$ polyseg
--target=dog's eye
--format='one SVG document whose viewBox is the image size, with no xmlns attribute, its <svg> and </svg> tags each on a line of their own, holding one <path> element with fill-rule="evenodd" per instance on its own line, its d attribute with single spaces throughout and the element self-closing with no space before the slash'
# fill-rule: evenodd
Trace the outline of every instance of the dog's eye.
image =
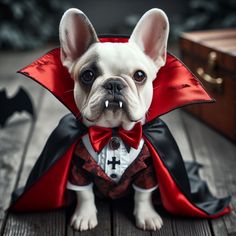
<svg viewBox="0 0 236 236">
<path fill-rule="evenodd" d="M 80 76 L 80 80 L 81 79 L 83 83 L 88 84 L 90 84 L 95 78 L 95 73 L 91 70 L 86 70 L 82 72 Z"/>
<path fill-rule="evenodd" d="M 146 79 L 146 75 L 144 71 L 140 70 L 138 70 L 134 73 L 133 78 L 136 82 L 142 82 Z"/>
</svg>

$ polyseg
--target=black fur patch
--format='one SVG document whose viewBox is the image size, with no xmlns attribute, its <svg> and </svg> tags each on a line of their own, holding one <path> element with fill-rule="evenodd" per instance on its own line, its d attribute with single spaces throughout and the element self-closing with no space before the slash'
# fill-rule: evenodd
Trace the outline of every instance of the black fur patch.
<svg viewBox="0 0 236 236">
<path fill-rule="evenodd" d="M 89 92 L 94 82 L 98 77 L 102 75 L 102 71 L 99 67 L 97 63 L 97 61 L 94 61 L 88 64 L 84 67 L 83 68 L 80 72 L 78 78 L 78 80 L 81 86 L 85 91 Z M 90 83 L 84 83 L 82 79 L 81 80 L 81 76 L 86 70 L 90 70 L 93 71 L 93 72 L 95 76 L 94 75 L 94 80 Z"/>
</svg>

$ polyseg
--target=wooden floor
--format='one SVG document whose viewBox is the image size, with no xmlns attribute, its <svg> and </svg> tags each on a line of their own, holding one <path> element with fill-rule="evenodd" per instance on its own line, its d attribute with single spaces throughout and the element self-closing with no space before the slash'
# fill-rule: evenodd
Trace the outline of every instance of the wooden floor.
<svg viewBox="0 0 236 236">
<path fill-rule="evenodd" d="M 60 119 L 67 111 L 55 98 L 35 83 L 16 74 L 15 71 L 28 63 L 33 59 L 42 54 L 46 50 L 39 50 L 32 52 L 14 54 L 10 53 L 0 53 L 0 89 L 5 87 L 11 96 L 20 85 L 28 89 L 34 101 L 34 105 L 37 112 L 37 119 L 34 123 L 26 114 L 18 114 L 14 115 L 5 128 L 0 130 L 0 234 L 5 236 L 14 235 L 44 236 L 45 235 L 74 235 L 123 236 L 127 235 L 144 236 L 148 235 L 187 236 L 193 235 L 200 236 L 208 236 L 213 235 L 217 236 L 236 235 L 236 215 L 234 209 L 231 214 L 215 220 L 210 220 L 192 219 L 173 217 L 162 211 L 161 214 L 164 220 L 164 226 L 159 232 L 147 232 L 139 230 L 134 226 L 134 219 L 132 215 L 132 203 L 129 199 L 107 202 L 97 201 L 99 225 L 94 230 L 81 233 L 73 231 L 67 223 L 70 215 L 70 211 L 60 210 L 43 213 L 23 214 L 10 214 L 5 211 L 9 203 L 11 192 L 18 187 L 23 185 L 37 157 L 42 149 L 49 134 L 55 127 Z M 236 206 L 236 146 L 209 128 L 182 111 L 178 110 L 167 115 L 163 118 L 169 126 L 176 139 L 185 160 L 195 160 L 204 165 L 204 167 L 201 171 L 201 175 L 209 183 L 211 191 L 219 197 L 228 195 L 232 195 L 232 204 L 233 210 Z"/>
</svg>

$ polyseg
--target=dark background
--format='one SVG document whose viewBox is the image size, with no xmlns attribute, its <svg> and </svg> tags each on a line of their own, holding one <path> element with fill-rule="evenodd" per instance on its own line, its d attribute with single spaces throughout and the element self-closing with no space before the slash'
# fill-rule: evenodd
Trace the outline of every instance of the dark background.
<svg viewBox="0 0 236 236">
<path fill-rule="evenodd" d="M 170 36 L 170 42 L 174 42 L 182 31 L 188 31 L 217 28 L 227 28 L 236 26 L 236 0 L 230 0 L 147 0 L 91 0 L 53 0 L 49 1 L 43 0 L 0 0 L 0 49 L 9 50 L 11 49 L 22 50 L 35 48 L 50 43 L 58 43 L 58 27 L 60 19 L 64 11 L 72 6 L 80 9 L 85 12 L 93 24 L 96 30 L 100 34 L 130 34 L 134 26 L 143 13 L 149 9 L 155 7 L 163 9 L 169 17 L 171 29 Z"/>
</svg>

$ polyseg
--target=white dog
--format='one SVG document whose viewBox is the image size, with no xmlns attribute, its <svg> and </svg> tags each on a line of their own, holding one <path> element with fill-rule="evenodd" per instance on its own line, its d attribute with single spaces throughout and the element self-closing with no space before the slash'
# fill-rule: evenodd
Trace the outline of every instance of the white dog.
<svg viewBox="0 0 236 236">
<path fill-rule="evenodd" d="M 169 29 L 169 25 L 167 17 L 163 11 L 159 9 L 152 9 L 145 13 L 136 26 L 128 42 L 129 43 L 100 43 L 92 25 L 84 13 L 77 9 L 69 9 L 63 16 L 60 23 L 61 62 L 66 66 L 75 82 L 74 91 L 74 98 L 83 118 L 83 123 L 88 127 L 92 125 L 114 128 L 115 127 L 122 127 L 126 130 L 132 129 L 137 122 L 145 123 L 145 115 L 148 110 L 152 100 L 153 90 L 153 82 L 159 69 L 165 64 L 166 58 L 166 52 Z M 71 224 L 75 229 L 80 231 L 94 228 L 97 224 L 96 208 L 94 200 L 94 195 L 91 183 L 90 185 L 83 188 L 69 188 L 76 191 L 77 197 L 77 206 L 71 220 Z M 160 229 L 163 223 L 161 218 L 154 209 L 151 199 L 152 191 L 146 191 L 136 187 L 134 199 L 135 203 L 134 212 L 137 227 L 146 230 L 155 230 Z M 135 154 L 133 160 L 138 156 Z M 86 143 L 86 137 L 83 141 Z"/>
</svg>

